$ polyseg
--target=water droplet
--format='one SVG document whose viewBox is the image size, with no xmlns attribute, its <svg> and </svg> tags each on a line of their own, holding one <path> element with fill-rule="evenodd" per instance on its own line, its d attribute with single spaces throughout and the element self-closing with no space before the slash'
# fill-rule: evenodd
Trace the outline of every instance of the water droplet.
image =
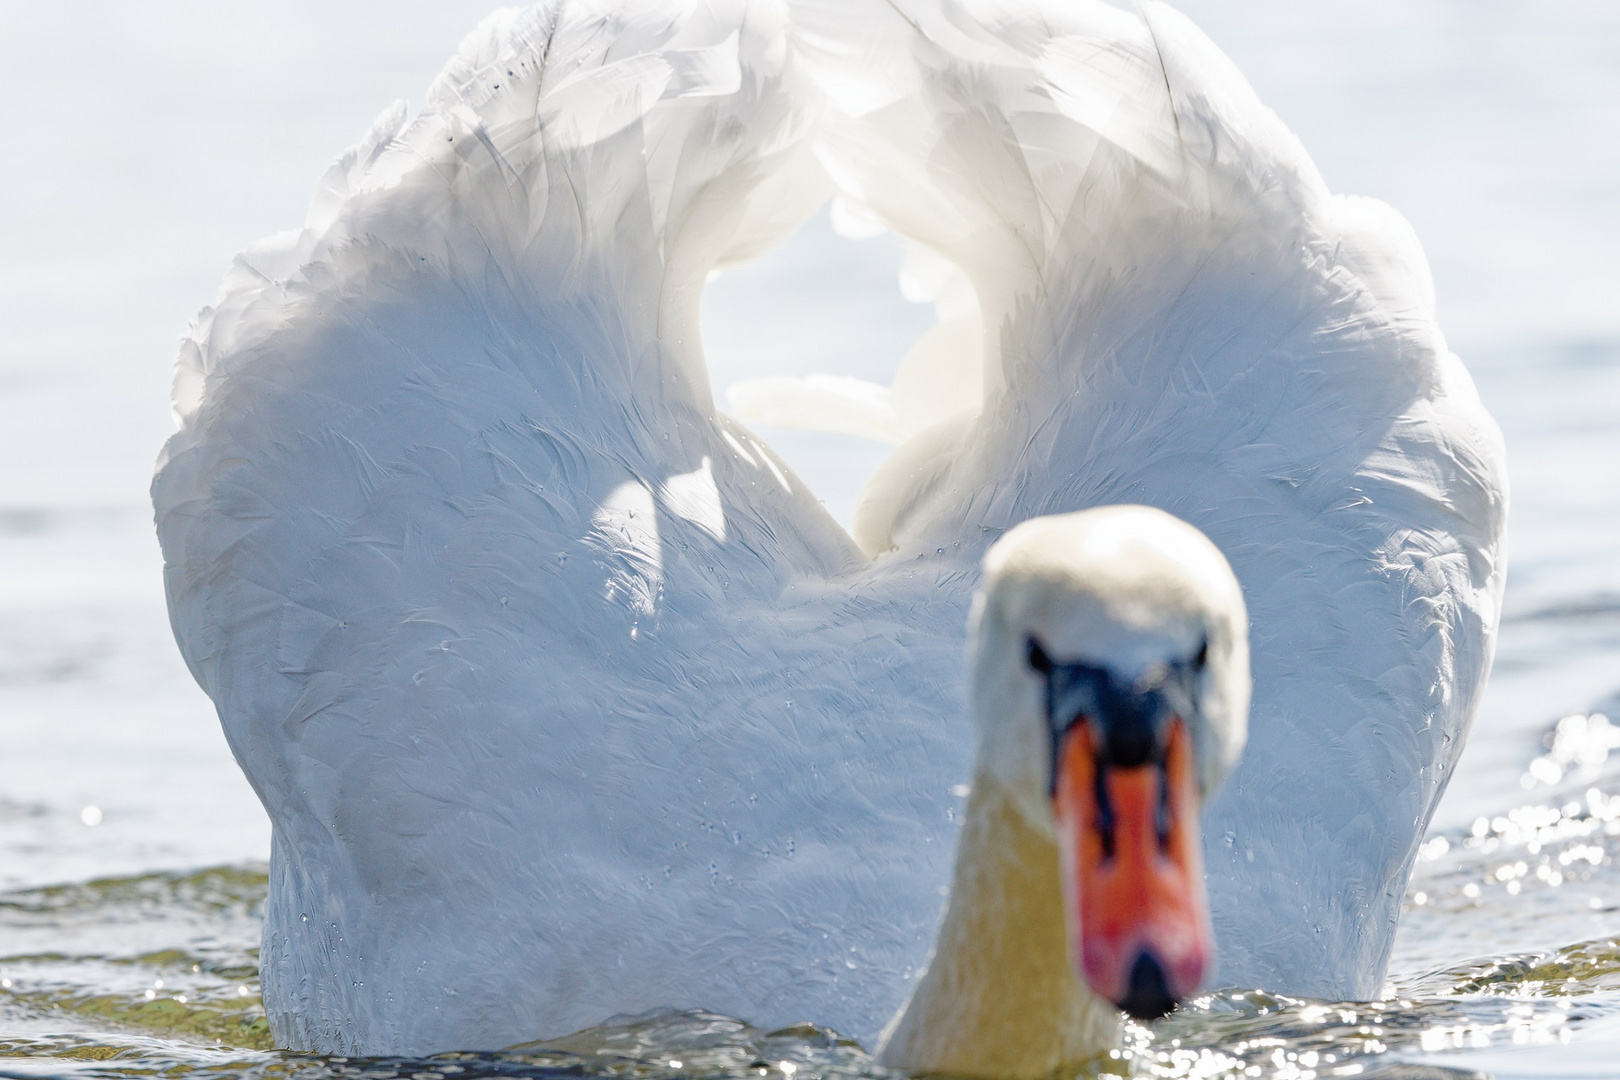
<svg viewBox="0 0 1620 1080">
<path fill-rule="evenodd" d="M 93 827 L 99 825 L 103 820 L 103 811 L 95 805 L 87 805 L 80 812 L 80 820 L 86 826 Z"/>
</svg>

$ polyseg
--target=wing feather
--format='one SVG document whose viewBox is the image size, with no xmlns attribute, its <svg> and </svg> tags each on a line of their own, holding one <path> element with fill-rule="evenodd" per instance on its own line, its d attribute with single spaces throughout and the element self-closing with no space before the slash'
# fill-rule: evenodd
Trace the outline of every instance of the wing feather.
<svg viewBox="0 0 1620 1080">
<path fill-rule="evenodd" d="M 1201 527 L 1228 555 L 1245 586 L 1253 626 L 1255 690 L 1249 751 L 1210 811 L 1208 858 L 1224 980 L 1324 996 L 1377 994 L 1414 851 L 1455 762 L 1491 661 L 1502 588 L 1506 490 L 1501 437 L 1435 323 L 1433 284 L 1411 228 L 1384 204 L 1332 195 L 1297 141 L 1206 37 L 1162 2 L 1146 0 L 1137 17 L 1101 3 L 902 0 L 873 9 L 840 0 L 803 0 L 819 72 L 841 110 L 831 128 L 840 185 L 906 237 L 950 258 L 973 283 L 986 335 L 978 422 L 941 440 L 921 433 L 900 448 L 862 494 L 863 547 L 905 561 L 956 542 L 974 546 L 1031 516 L 1119 502 L 1156 504 Z M 872 23 L 858 49 L 826 28 L 843 17 Z M 885 67 L 880 86 L 846 74 L 877 50 Z"/>
</svg>

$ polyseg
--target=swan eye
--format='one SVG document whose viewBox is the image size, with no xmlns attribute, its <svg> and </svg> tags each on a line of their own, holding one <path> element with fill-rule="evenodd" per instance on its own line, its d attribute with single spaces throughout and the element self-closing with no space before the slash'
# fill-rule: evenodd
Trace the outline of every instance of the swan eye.
<svg viewBox="0 0 1620 1080">
<path fill-rule="evenodd" d="M 1197 653 L 1193 658 L 1192 664 L 1194 671 L 1202 671 L 1207 665 L 1209 645 L 1207 634 L 1203 640 Z"/>
<path fill-rule="evenodd" d="M 1035 638 L 1032 636 L 1027 639 L 1027 662 L 1030 668 L 1041 675 L 1050 675 L 1054 667 L 1053 661 Z"/>
</svg>

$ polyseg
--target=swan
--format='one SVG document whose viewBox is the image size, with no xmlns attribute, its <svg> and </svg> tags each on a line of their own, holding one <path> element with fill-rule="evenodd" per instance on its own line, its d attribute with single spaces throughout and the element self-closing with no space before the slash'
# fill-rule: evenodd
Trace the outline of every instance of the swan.
<svg viewBox="0 0 1620 1080">
<path fill-rule="evenodd" d="M 555 0 L 495 13 L 467 38 L 413 117 L 396 104 L 321 179 L 304 226 L 246 249 L 182 343 L 153 497 L 175 639 L 274 825 L 261 984 L 275 1038 L 292 1049 L 397 1054 L 505 1046 L 652 1009 L 702 1007 L 773 1026 L 811 1019 L 881 1047 L 885 1062 L 990 1075 L 1030 1074 L 1106 1045 L 1121 1002 L 1149 1013 L 1197 981 L 1344 998 L 1378 992 L 1415 849 L 1454 764 L 1490 663 L 1503 582 L 1506 497 L 1500 436 L 1436 325 L 1432 282 L 1412 230 L 1383 203 L 1331 195 L 1302 149 L 1197 28 L 1158 1 L 1131 13 L 1087 0 Z M 878 220 L 907 238 L 942 321 L 907 356 L 894 385 L 807 398 L 807 423 L 871 423 L 902 441 L 863 493 L 852 537 L 748 426 L 716 409 L 702 355 L 697 302 L 708 275 L 777 243 L 836 191 L 847 220 Z M 1055 967 L 1064 918 L 1103 878 L 1080 856 L 1102 813 L 1053 764 L 1070 761 L 1066 709 L 1104 690 L 1173 703 L 1179 722 L 1154 726 L 1152 767 L 1105 800 L 1139 808 L 1153 780 L 1177 810 L 1175 934 L 1081 926 Z M 998 943 L 1027 950 L 1002 1018 L 962 1014 Z M 1047 915 L 1009 939 L 995 890 Z M 798 391 L 777 384 L 749 390 L 762 408 Z M 1251 673 L 1247 748 L 1233 767 Z M 968 666 L 970 604 L 982 597 Z"/>
</svg>

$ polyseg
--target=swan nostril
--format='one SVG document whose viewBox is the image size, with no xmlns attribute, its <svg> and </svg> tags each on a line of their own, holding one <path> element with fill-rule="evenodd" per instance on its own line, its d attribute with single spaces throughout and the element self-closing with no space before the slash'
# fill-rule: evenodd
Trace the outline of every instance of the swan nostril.
<svg viewBox="0 0 1620 1080">
<path fill-rule="evenodd" d="M 1155 827 L 1160 853 L 1168 856 L 1173 820 L 1170 803 L 1170 783 L 1166 770 L 1160 768 L 1158 772 L 1158 797 L 1155 815 Z"/>
<path fill-rule="evenodd" d="M 1138 956 L 1131 970 L 1129 986 L 1125 998 L 1116 1004 L 1131 1017 L 1138 1020 L 1152 1020 L 1161 1018 L 1171 1012 L 1179 1004 L 1170 992 L 1163 968 L 1151 952 L 1143 951 Z"/>
<path fill-rule="evenodd" d="M 1100 762 L 1095 765 L 1094 778 L 1094 798 L 1096 806 L 1095 828 L 1101 841 L 1103 861 L 1111 861 L 1116 855 L 1115 828 L 1115 816 L 1107 785 L 1107 769 Z"/>
</svg>

